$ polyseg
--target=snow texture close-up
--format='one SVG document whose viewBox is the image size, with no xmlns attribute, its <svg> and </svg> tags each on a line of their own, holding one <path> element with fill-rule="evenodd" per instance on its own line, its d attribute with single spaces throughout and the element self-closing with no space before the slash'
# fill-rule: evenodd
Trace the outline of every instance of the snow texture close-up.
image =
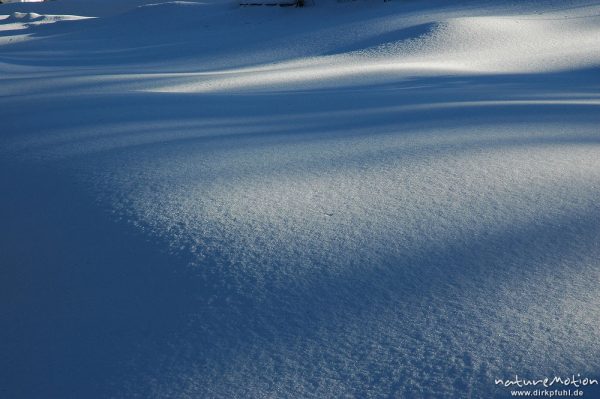
<svg viewBox="0 0 600 399">
<path fill-rule="evenodd" d="M 305 7 L 240 6 L 237 1 L 58 0 L 0 4 L 0 398 L 505 398 L 516 388 L 495 383 L 497 379 L 600 378 L 600 0 L 475 0 L 305 1 Z M 588 398 L 600 397 L 598 383 L 579 387 Z"/>
</svg>

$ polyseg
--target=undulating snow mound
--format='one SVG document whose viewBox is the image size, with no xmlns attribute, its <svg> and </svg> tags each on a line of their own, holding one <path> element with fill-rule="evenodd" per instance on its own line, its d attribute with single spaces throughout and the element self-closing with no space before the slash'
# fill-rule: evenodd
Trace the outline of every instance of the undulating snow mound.
<svg viewBox="0 0 600 399">
<path fill-rule="evenodd" d="M 89 18 L 73 15 L 45 15 L 32 12 L 13 12 L 12 14 L 4 16 L 0 16 L 0 46 L 33 40 L 35 38 L 31 33 L 31 31 L 49 24 L 53 24 L 57 22 L 66 21 L 75 21 Z"/>
<path fill-rule="evenodd" d="M 11 299 L 0 302 L 9 327 L 0 329 L 7 397 L 309 397 L 406 398 L 507 397 L 510 391 L 494 385 L 495 378 L 572 376 L 600 377 L 600 203 L 600 4 L 596 1 L 324 2 L 302 9 L 235 7 L 229 2 L 126 2 L 118 15 L 109 11 L 111 2 L 90 1 L 88 13 L 82 2 L 64 0 L 61 12 L 100 17 L 45 26 L 33 23 L 49 16 L 50 3 L 20 13 L 34 22 L 0 32 L 0 121 L 0 175 L 3 184 L 0 265 L 5 265 L 0 291 Z M 15 26 L 16 14 L 0 23 Z"/>
<path fill-rule="evenodd" d="M 15 11 L 22 12 L 35 12 L 47 14 L 60 14 L 81 15 L 93 17 L 116 15 L 127 11 L 138 6 L 153 3 L 160 2 L 155 0 L 52 0 L 41 3 L 9 3 L 0 5 L 0 13 L 10 13 Z"/>
<path fill-rule="evenodd" d="M 566 16 L 557 13 L 543 16 L 515 17 L 478 17 L 452 19 L 442 23 L 436 31 L 422 43 L 416 44 L 419 48 L 412 56 L 421 59 L 429 59 L 441 69 L 447 63 L 464 71 L 486 73 L 529 73 L 565 70 L 595 66 L 600 63 L 600 16 Z M 404 55 L 400 47 L 400 56 Z"/>
<path fill-rule="evenodd" d="M 159 87 L 157 91 L 194 92 L 258 89 L 314 87 L 362 82 L 366 84 L 392 81 L 402 78 L 435 74 L 457 75 L 466 74 L 506 74 L 547 72 L 592 67 L 600 64 L 600 16 L 565 16 L 559 14 L 541 16 L 533 15 L 518 18 L 514 16 L 456 18 L 410 27 L 398 32 L 399 39 L 388 36 L 385 41 L 366 48 L 323 57 L 312 57 L 244 69 L 220 70 L 210 73 L 186 76 L 186 84 Z M 406 37 L 407 31 L 415 35 Z"/>
</svg>

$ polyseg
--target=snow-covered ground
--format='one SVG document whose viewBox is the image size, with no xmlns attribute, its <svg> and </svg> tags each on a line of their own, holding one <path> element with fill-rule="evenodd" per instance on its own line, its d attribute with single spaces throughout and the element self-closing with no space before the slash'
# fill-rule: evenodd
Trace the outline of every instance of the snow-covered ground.
<svg viewBox="0 0 600 399">
<path fill-rule="evenodd" d="M 10 398 L 155 397 L 210 398 L 315 397 L 483 398 L 508 396 L 511 390 L 494 386 L 495 378 L 574 376 L 600 378 L 600 1 L 354 1 L 315 0 L 314 8 L 239 7 L 231 1 L 58 0 L 47 3 L 0 4 L 0 396 Z M 586 398 L 599 394 L 597 387 L 585 387 Z"/>
</svg>

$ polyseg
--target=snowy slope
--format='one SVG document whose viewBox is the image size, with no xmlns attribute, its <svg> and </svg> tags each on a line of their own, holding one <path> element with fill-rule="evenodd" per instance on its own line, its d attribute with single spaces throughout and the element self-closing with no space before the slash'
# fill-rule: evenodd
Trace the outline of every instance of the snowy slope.
<svg viewBox="0 0 600 399">
<path fill-rule="evenodd" d="M 57 1 L 48 3 L 0 5 L 0 135 L 1 219 L 1 330 L 0 397 L 357 397 L 444 398 L 509 396 L 509 390 L 493 386 L 495 378 L 577 375 L 600 378 L 600 202 L 600 1 L 442 1 L 352 2 L 320 1 L 306 9 L 240 8 L 230 1 Z M 586 398 L 598 392 L 588 387 Z"/>
</svg>

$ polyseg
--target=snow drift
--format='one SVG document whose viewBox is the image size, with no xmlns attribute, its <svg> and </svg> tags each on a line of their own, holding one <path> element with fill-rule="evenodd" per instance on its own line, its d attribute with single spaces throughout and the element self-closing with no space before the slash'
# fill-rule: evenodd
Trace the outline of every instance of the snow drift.
<svg viewBox="0 0 600 399">
<path fill-rule="evenodd" d="M 594 1 L 480 2 L 321 2 L 305 9 L 239 8 L 228 2 L 64 2 L 1 6 L 8 14 L 0 23 L 0 88 L 2 202 L 1 287 L 6 327 L 1 329 L 3 390 L 11 397 L 53 396 L 68 397 L 506 397 L 510 392 L 493 384 L 496 377 L 599 376 L 600 260 L 600 112 L 600 4 Z M 51 15 L 79 15 L 93 18 L 35 25 Z"/>
</svg>

